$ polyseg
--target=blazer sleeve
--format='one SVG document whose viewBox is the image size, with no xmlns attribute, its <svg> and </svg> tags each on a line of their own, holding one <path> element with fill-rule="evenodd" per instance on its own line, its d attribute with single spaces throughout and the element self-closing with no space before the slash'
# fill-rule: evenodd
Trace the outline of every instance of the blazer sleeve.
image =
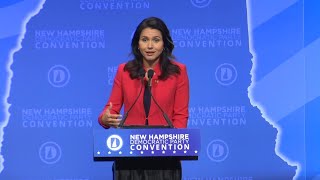
<svg viewBox="0 0 320 180">
<path fill-rule="evenodd" d="M 188 119 L 189 115 L 188 106 L 189 108 L 189 81 L 186 66 L 184 65 L 180 65 L 181 72 L 178 76 L 177 88 L 175 94 L 174 106 L 173 119 L 172 117 L 174 127 L 177 128 L 186 128 L 187 126 Z"/>
<path fill-rule="evenodd" d="M 112 89 L 111 94 L 108 101 L 103 110 L 100 114 L 98 118 L 98 121 L 101 126 L 105 128 L 109 128 L 109 126 L 105 126 L 102 122 L 102 117 L 105 113 L 106 110 L 109 106 L 111 101 L 112 103 L 112 108 L 110 111 L 111 114 L 119 114 L 122 106 L 123 104 L 123 96 L 122 81 L 122 77 L 124 72 L 123 67 L 124 69 L 124 65 L 122 64 L 118 67 L 117 71 L 116 76 L 115 76 Z"/>
</svg>

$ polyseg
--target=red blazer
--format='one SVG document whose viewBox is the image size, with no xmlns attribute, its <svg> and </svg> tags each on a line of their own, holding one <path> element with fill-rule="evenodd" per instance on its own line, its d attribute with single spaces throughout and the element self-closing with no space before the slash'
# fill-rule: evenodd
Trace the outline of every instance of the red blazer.
<svg viewBox="0 0 320 180">
<path fill-rule="evenodd" d="M 175 128 L 186 128 L 189 114 L 188 110 L 189 102 L 189 81 L 185 65 L 174 61 L 173 63 L 179 66 L 181 71 L 180 75 L 173 75 L 165 80 L 159 80 L 157 76 L 161 74 L 159 62 L 154 68 L 155 74 L 152 79 L 152 84 L 151 91 L 153 96 L 160 106 L 172 121 Z M 101 123 L 101 117 L 105 112 L 111 101 L 113 105 L 111 110 L 111 114 L 119 114 L 123 104 L 124 104 L 124 112 L 127 112 L 137 97 L 141 87 L 143 88 L 140 96 L 136 103 L 131 109 L 125 122 L 125 125 L 145 125 L 146 117 L 143 102 L 144 84 L 142 84 L 140 79 L 131 79 L 128 71 L 124 71 L 125 62 L 119 66 L 115 77 L 111 95 L 107 103 L 98 119 L 100 124 L 104 127 L 108 128 Z M 151 103 L 148 120 L 150 125 L 168 125 L 160 110 L 151 98 Z"/>
</svg>

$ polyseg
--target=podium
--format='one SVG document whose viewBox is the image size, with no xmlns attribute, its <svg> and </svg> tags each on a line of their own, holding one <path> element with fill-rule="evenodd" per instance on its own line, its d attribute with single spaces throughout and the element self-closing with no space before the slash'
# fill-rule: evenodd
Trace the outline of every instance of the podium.
<svg viewBox="0 0 320 180">
<path fill-rule="evenodd" d="M 134 179 L 152 179 L 161 176 L 176 180 L 181 179 L 182 175 L 181 164 L 180 160 L 198 160 L 198 156 L 201 147 L 200 130 L 198 129 L 185 129 L 163 128 L 123 128 L 119 129 L 113 129 L 94 131 L 94 150 L 93 152 L 95 161 L 114 161 L 113 168 L 113 179 Z M 141 178 L 143 173 L 144 178 Z"/>
<path fill-rule="evenodd" d="M 94 161 L 113 161 L 118 159 L 131 158 L 168 158 L 173 157 L 182 160 L 198 160 L 198 155 L 201 149 L 200 129 L 193 129 L 155 128 L 153 129 L 147 128 L 145 129 L 116 129 L 100 130 L 94 131 Z"/>
</svg>

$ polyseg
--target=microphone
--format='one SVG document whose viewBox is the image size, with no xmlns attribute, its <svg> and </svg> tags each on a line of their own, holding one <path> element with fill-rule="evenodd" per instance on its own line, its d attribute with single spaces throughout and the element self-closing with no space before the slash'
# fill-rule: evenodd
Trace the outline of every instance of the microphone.
<svg viewBox="0 0 320 180">
<path fill-rule="evenodd" d="M 153 69 L 149 69 L 147 73 L 148 81 L 148 86 L 151 87 L 152 83 L 152 78 L 154 74 L 154 70 Z"/>
<path fill-rule="evenodd" d="M 137 101 L 141 94 L 143 85 L 143 80 L 145 79 L 143 79 L 145 74 L 145 70 L 142 68 L 140 68 L 139 71 L 139 77 L 141 81 L 141 85 L 139 93 L 137 97 L 126 113 L 124 114 L 123 118 L 120 123 L 119 126 L 119 127 L 123 127 L 124 124 L 127 118 L 129 113 Z"/>
<path fill-rule="evenodd" d="M 150 69 L 149 69 L 147 73 L 148 73 L 148 88 L 151 96 L 153 100 L 162 113 L 163 116 L 170 128 L 174 128 L 173 124 L 172 123 L 172 122 L 167 115 L 160 106 L 155 99 L 151 92 L 151 85 L 152 79 L 154 72 L 154 70 Z"/>
</svg>

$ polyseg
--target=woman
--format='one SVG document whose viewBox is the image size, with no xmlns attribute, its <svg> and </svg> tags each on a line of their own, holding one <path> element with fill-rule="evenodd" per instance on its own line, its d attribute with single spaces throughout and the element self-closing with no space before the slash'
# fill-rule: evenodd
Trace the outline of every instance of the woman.
<svg viewBox="0 0 320 180">
<path fill-rule="evenodd" d="M 138 26 L 132 39 L 131 46 L 134 59 L 126 63 L 119 66 L 115 77 L 111 95 L 107 104 L 99 117 L 99 123 L 106 128 L 113 127 L 117 128 L 120 123 L 120 111 L 123 104 L 125 113 L 130 109 L 130 113 L 126 116 L 125 125 L 168 125 L 168 124 L 156 102 L 168 116 L 175 128 L 186 128 L 188 119 L 189 89 L 189 82 L 186 67 L 184 64 L 176 62 L 172 53 L 174 46 L 170 33 L 166 25 L 161 19 L 155 17 L 151 17 L 143 20 Z M 137 167 L 137 164 L 131 164 L 137 169 L 133 170 L 127 170 L 131 166 L 129 162 L 116 162 L 116 177 L 120 179 L 132 178 L 135 179 L 143 179 L 147 178 L 154 179 L 181 179 L 181 165 L 179 160 L 171 160 L 158 162 L 145 160 L 143 167 Z M 147 73 L 149 69 L 153 69 L 152 78 L 149 79 Z M 153 97 L 155 101 L 150 97 L 150 89 Z M 141 96 L 137 98 L 141 89 Z"/>
</svg>

